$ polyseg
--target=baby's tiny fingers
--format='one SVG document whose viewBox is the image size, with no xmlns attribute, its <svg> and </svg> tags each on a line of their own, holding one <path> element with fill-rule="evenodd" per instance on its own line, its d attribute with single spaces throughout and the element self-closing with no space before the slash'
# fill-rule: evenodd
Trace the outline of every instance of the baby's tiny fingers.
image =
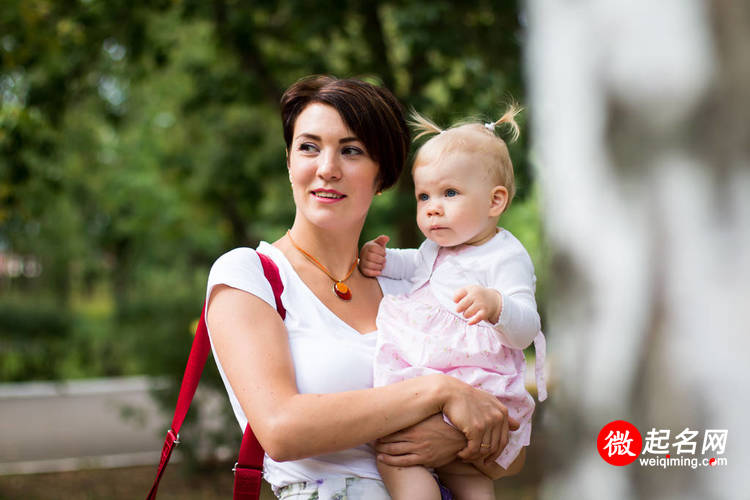
<svg viewBox="0 0 750 500">
<path fill-rule="evenodd" d="M 458 302 L 456 310 L 459 313 L 463 312 L 471 308 L 474 304 L 475 303 L 473 298 L 469 296 L 467 296 Z"/>
<path fill-rule="evenodd" d="M 363 275 L 370 277 L 375 277 L 381 274 L 382 268 L 382 266 L 372 266 L 364 265 L 360 267 L 360 271 L 361 271 Z"/>
<path fill-rule="evenodd" d="M 455 294 L 453 300 L 457 303 L 463 299 L 467 294 L 468 292 L 467 288 L 463 288 L 459 289 Z"/>
<path fill-rule="evenodd" d="M 471 318 L 471 320 L 469 324 L 476 324 L 482 321 L 490 321 L 489 315 L 487 310 L 483 308 L 480 308 Z"/>
<path fill-rule="evenodd" d="M 383 264 L 386 262 L 386 258 L 385 254 L 377 253 L 374 252 L 370 255 L 368 255 L 368 259 L 374 262 L 381 263 L 379 264 Z"/>
<path fill-rule="evenodd" d="M 463 315 L 466 319 L 471 318 L 479 313 L 481 310 L 480 306 L 473 302 L 471 302 L 468 307 L 464 310 Z"/>
<path fill-rule="evenodd" d="M 360 267 L 364 267 L 371 268 L 382 269 L 386 263 L 382 262 L 378 262 L 374 260 L 367 258 L 369 259 L 365 259 L 360 262 Z"/>
<path fill-rule="evenodd" d="M 475 315 L 469 319 L 467 323 L 469 325 L 474 325 L 479 323 L 482 319 L 480 315 Z"/>
</svg>

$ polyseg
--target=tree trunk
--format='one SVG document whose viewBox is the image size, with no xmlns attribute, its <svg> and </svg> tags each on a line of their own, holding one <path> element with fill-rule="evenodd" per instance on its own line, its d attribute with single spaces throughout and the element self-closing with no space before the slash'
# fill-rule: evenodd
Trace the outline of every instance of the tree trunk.
<svg viewBox="0 0 750 500">
<path fill-rule="evenodd" d="M 547 432 L 549 467 L 542 490 L 543 498 L 745 498 L 750 444 L 746 412 L 750 407 L 750 378 L 745 357 L 750 351 L 750 50 L 750 4 L 739 0 L 590 1 L 528 0 L 527 5 L 529 33 L 527 63 L 535 141 L 544 206 L 545 228 L 551 253 L 548 329 L 553 388 L 541 432 Z M 646 467 L 637 460 L 626 467 L 609 466 L 596 451 L 596 438 L 603 425 L 620 418 L 633 423 L 644 437 L 652 429 L 671 429 L 670 442 L 687 427 L 700 432 L 695 457 L 700 460 L 717 456 L 700 454 L 706 429 L 728 429 L 725 467 Z"/>
</svg>

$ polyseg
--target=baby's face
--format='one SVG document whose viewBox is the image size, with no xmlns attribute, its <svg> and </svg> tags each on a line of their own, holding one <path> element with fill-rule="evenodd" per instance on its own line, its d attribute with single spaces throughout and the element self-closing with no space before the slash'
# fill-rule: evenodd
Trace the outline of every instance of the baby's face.
<svg viewBox="0 0 750 500">
<path fill-rule="evenodd" d="M 439 158 L 436 162 L 417 164 L 413 172 L 417 202 L 417 223 L 424 235 L 441 246 L 450 247 L 462 244 L 480 245 L 492 238 L 496 232 L 497 216 L 493 214 L 493 190 L 497 190 L 483 166 L 477 164 L 481 157 L 471 153 L 453 152 Z"/>
</svg>

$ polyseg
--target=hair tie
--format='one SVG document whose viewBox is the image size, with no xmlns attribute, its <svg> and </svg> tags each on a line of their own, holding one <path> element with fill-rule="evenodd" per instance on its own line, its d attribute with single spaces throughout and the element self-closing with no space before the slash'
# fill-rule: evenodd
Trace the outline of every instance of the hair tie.
<svg viewBox="0 0 750 500">
<path fill-rule="evenodd" d="M 494 133 L 495 128 L 496 124 L 495 122 L 488 122 L 484 124 L 484 127 L 488 129 L 489 131 Z"/>
</svg>

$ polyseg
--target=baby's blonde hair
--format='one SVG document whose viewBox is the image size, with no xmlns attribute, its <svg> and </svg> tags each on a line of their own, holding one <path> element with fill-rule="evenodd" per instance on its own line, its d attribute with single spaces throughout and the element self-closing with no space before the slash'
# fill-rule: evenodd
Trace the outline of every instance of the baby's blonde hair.
<svg viewBox="0 0 750 500">
<path fill-rule="evenodd" d="M 506 143 L 495 131 L 497 125 L 506 125 L 510 130 L 510 142 L 515 142 L 521 133 L 515 117 L 523 108 L 512 102 L 498 121 L 486 123 L 475 121 L 461 121 L 446 129 L 442 129 L 429 119 L 412 110 L 410 124 L 417 133 L 415 140 L 425 135 L 436 134 L 422 145 L 417 152 L 412 171 L 419 166 L 432 162 L 450 153 L 465 152 L 482 155 L 485 159 L 483 163 L 487 173 L 496 185 L 503 185 L 508 191 L 508 199 L 507 206 L 509 206 L 515 193 L 515 183 L 512 164 Z"/>
</svg>

